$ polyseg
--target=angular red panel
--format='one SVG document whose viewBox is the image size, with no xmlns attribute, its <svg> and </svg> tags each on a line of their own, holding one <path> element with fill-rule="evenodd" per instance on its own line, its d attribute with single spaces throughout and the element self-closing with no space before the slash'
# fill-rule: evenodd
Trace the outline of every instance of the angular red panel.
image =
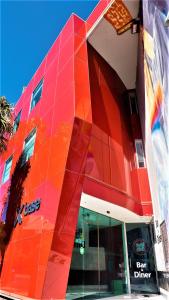
<svg viewBox="0 0 169 300">
<path fill-rule="evenodd" d="M 75 232 L 82 190 L 89 194 L 126 208 L 140 215 L 145 214 L 151 214 L 151 202 L 146 170 L 134 170 L 134 148 L 133 139 L 139 135 L 140 128 L 134 131 L 131 130 L 132 121 L 126 116 L 123 106 L 122 95 L 126 89 L 118 76 L 98 54 L 92 49 L 87 48 L 86 33 L 86 25 L 92 26 L 106 7 L 109 1 L 100 1 L 86 23 L 73 14 L 68 21 L 19 100 L 16 106 L 16 114 L 22 109 L 21 120 L 18 130 L 9 142 L 8 151 L 1 156 L 0 177 L 2 177 L 5 162 L 13 153 L 13 160 L 11 174 L 15 180 L 12 187 L 15 206 L 11 204 L 12 209 L 11 220 L 15 219 L 16 208 L 31 203 L 37 199 L 41 200 L 40 209 L 26 216 L 22 215 L 22 224 L 11 229 L 5 253 L 1 277 L 1 287 L 4 291 L 17 294 L 18 298 L 24 296 L 36 299 L 64 299 L 66 290 Z M 27 174 L 20 164 L 19 171 L 16 167 L 17 162 L 24 148 L 24 141 L 35 126 L 37 130 L 33 156 L 29 160 Z M 34 108 L 30 111 L 31 98 L 34 89 L 43 77 L 44 81 L 41 98 Z M 11 183 L 10 180 L 1 186 L 0 207 L 2 209 L 7 195 L 7 190 Z"/>
</svg>

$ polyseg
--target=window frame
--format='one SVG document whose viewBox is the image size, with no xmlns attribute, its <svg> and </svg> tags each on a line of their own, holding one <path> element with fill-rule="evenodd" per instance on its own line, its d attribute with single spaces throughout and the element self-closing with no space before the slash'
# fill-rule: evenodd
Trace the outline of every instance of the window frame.
<svg viewBox="0 0 169 300">
<path fill-rule="evenodd" d="M 130 111 L 130 115 L 138 115 L 139 111 L 138 113 L 138 105 L 137 101 L 136 90 L 134 89 L 130 90 L 128 90 L 128 98 Z"/>
<path fill-rule="evenodd" d="M 23 161 L 22 163 L 24 164 L 33 156 L 34 152 L 36 137 L 37 132 L 37 128 L 35 128 L 37 127 L 33 128 L 24 141 L 23 150 Z M 30 156 L 27 157 L 28 152 L 31 148 L 31 146 L 29 147 L 30 148 L 26 147 L 26 143 L 29 144 L 31 144 L 32 140 L 31 142 L 31 139 L 34 140 L 33 146 L 33 150 Z"/>
<path fill-rule="evenodd" d="M 30 113 L 33 109 L 38 103 L 41 99 L 42 95 L 44 80 L 44 78 L 42 78 L 38 83 L 34 89 L 31 96 L 30 111 Z M 40 98 L 39 96 L 38 100 L 35 102 L 34 106 L 33 103 L 35 97 L 36 99 L 36 94 L 38 94 L 38 93 L 41 88 Z"/>
<path fill-rule="evenodd" d="M 143 140 L 141 139 L 135 139 L 135 151 L 136 163 L 136 167 L 140 169 L 141 168 L 146 168 L 145 153 L 144 154 Z M 142 150 L 143 150 L 142 152 L 141 161 L 139 158 L 139 154 L 137 150 L 136 144 L 141 144 Z M 140 166 L 140 163 L 143 163 L 144 165 L 145 166 Z"/>
<path fill-rule="evenodd" d="M 14 120 L 13 133 L 14 135 L 16 133 L 19 127 L 20 123 L 21 116 L 22 110 L 23 109 L 21 109 Z M 14 129 L 15 127 L 16 121 L 18 118 L 19 116 L 19 121 L 18 125 L 16 129 Z"/>
<path fill-rule="evenodd" d="M 13 155 L 12 155 L 5 161 L 4 168 L 2 178 L 2 182 L 1 180 L 2 184 L 3 184 L 8 181 L 9 177 L 10 179 L 10 174 L 12 165 Z M 11 164 L 9 168 L 9 170 L 7 174 L 8 174 L 8 176 L 6 179 L 6 174 L 5 174 L 7 170 L 7 164 L 10 163 L 11 161 Z"/>
</svg>

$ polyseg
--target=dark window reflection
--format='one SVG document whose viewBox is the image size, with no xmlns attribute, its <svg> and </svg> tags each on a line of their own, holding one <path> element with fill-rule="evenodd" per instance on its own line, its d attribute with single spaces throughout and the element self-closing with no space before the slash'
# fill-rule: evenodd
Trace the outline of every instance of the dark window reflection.
<svg viewBox="0 0 169 300">
<path fill-rule="evenodd" d="M 156 275 L 154 258 L 154 254 L 153 245 L 151 239 L 150 229 L 150 225 L 144 224 L 126 224 L 127 234 L 128 248 L 129 264 L 130 274 L 131 290 L 132 292 L 149 293 L 156 293 L 158 292 L 157 288 Z"/>
<path fill-rule="evenodd" d="M 78 222 L 75 239 L 70 272 L 69 277 L 67 295 L 67 299 L 93 299 L 107 297 L 113 295 L 120 295 L 126 293 L 126 277 L 124 257 L 124 246 L 122 225 L 119 221 L 86 209 L 80 207 Z"/>
</svg>

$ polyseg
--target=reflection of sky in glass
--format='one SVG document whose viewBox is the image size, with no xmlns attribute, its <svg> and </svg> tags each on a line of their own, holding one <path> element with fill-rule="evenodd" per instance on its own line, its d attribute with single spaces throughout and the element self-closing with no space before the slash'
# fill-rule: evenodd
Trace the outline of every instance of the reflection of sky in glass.
<svg viewBox="0 0 169 300">
<path fill-rule="evenodd" d="M 4 222 L 6 221 L 6 217 L 8 205 L 8 200 L 6 203 L 5 201 L 4 207 L 2 211 L 1 217 L 1 221 Z"/>
</svg>

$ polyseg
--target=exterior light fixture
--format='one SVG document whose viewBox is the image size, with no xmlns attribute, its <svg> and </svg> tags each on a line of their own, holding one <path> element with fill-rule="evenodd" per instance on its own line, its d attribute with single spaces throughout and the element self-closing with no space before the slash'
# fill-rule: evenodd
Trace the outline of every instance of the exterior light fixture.
<svg viewBox="0 0 169 300">
<path fill-rule="evenodd" d="M 131 26 L 131 32 L 132 34 L 139 33 L 140 29 L 140 19 L 138 18 L 135 19 L 134 18 Z"/>
</svg>

